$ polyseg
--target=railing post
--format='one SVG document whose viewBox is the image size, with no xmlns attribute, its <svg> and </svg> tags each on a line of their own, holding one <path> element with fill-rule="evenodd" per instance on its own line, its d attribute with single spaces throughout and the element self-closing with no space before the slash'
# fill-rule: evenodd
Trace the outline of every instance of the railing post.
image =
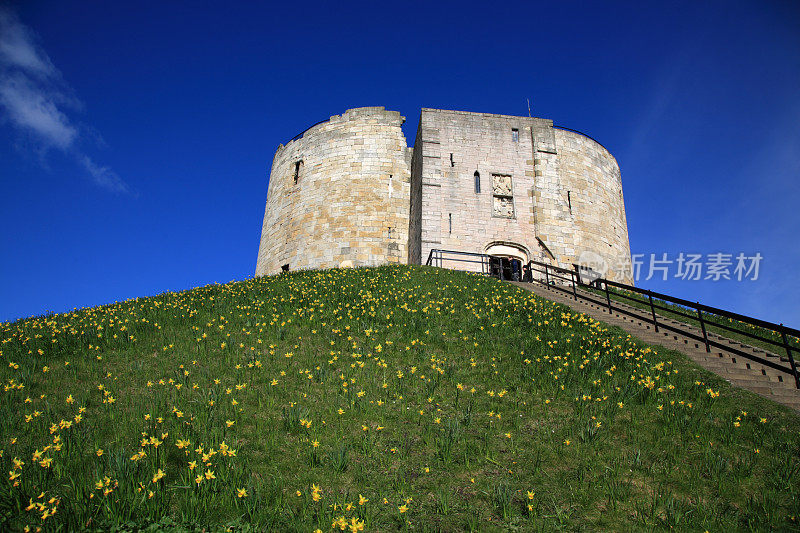
<svg viewBox="0 0 800 533">
<path fill-rule="evenodd" d="M 544 265 L 545 271 L 545 276 L 546 286 L 550 287 L 548 286 L 550 285 L 549 278 L 549 274 L 548 265 L 546 264 Z"/>
<path fill-rule="evenodd" d="M 649 303 L 653 320 L 653 323 L 655 328 L 655 332 L 658 333 L 659 331 L 654 307 L 652 297 L 652 295 L 648 289 L 648 295 Z"/>
<path fill-rule="evenodd" d="M 783 343 L 787 353 L 792 370 L 793 375 L 795 379 L 796 387 L 800 390 L 800 379 L 792 352 L 786 333 L 782 330 L 781 332 Z M 783 328 L 783 323 L 779 325 Z"/>
<path fill-rule="evenodd" d="M 604 280 L 603 286 L 604 284 L 605 293 L 607 301 L 609 315 L 613 314 L 612 313 L 612 309 L 609 291 L 607 281 L 608 280 Z"/>
<path fill-rule="evenodd" d="M 710 353 L 710 347 L 707 333 L 704 321 L 702 315 L 702 311 L 699 306 L 699 302 L 697 302 L 698 308 L 697 306 L 697 311 L 698 317 L 703 335 L 706 351 L 708 353 Z"/>
<path fill-rule="evenodd" d="M 571 272 L 572 287 L 573 291 L 573 296 L 576 301 L 577 301 L 578 298 L 577 297 L 576 287 L 575 276 L 574 272 Z"/>
</svg>

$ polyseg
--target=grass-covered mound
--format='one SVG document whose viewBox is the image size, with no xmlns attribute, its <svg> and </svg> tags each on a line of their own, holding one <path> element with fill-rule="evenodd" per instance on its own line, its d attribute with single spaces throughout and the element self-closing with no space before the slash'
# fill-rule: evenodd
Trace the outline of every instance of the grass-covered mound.
<svg viewBox="0 0 800 533">
<path fill-rule="evenodd" d="M 286 531 L 462 530 L 645 529 L 796 529 L 800 511 L 798 417 L 775 404 L 730 388 L 677 353 L 652 349 L 622 333 L 508 284 L 467 274 L 417 266 L 296 273 L 219 285 L 0 325 L 3 391 L 0 395 L 0 465 L 7 476 L 0 484 L 0 529 L 132 529 L 152 524 L 212 529 L 217 526 Z"/>
</svg>

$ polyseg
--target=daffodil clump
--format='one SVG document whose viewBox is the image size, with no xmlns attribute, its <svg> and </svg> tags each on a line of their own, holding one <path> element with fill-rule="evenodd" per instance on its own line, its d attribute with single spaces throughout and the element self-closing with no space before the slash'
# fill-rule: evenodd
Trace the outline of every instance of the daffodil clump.
<svg viewBox="0 0 800 533">
<path fill-rule="evenodd" d="M 732 388 L 675 353 L 649 347 L 622 332 L 505 283 L 475 275 L 422 267 L 313 271 L 241 281 L 0 324 L 0 463 L 6 479 L 0 482 L 0 530 L 133 530 L 145 527 L 298 531 L 640 529 L 796 529 L 800 508 L 800 442 L 797 415 L 775 404 Z"/>
</svg>

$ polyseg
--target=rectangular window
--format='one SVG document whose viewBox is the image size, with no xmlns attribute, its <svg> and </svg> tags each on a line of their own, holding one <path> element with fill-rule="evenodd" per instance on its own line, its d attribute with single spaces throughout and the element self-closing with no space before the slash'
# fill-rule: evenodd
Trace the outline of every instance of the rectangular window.
<svg viewBox="0 0 800 533">
<path fill-rule="evenodd" d="M 496 217 L 507 218 L 514 218 L 514 207 L 512 187 L 512 177 L 509 175 L 493 174 L 492 179 L 493 208 L 492 215 Z"/>
<path fill-rule="evenodd" d="M 474 190 L 477 195 L 481 192 L 481 188 L 480 175 L 478 171 L 476 170 L 474 174 Z"/>
<path fill-rule="evenodd" d="M 512 138 L 513 142 L 519 142 L 519 130 L 515 128 L 513 128 L 512 131 Z"/>
</svg>

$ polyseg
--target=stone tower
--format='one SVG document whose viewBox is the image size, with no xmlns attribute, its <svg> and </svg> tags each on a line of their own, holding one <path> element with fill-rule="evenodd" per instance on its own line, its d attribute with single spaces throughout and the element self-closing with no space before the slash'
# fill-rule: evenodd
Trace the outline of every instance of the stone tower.
<svg viewBox="0 0 800 533">
<path fill-rule="evenodd" d="M 410 154 L 401 126 L 405 119 L 398 112 L 386 111 L 382 106 L 349 110 L 307 130 L 301 137 L 279 147 L 274 157 L 270 177 L 255 275 L 275 274 L 286 264 L 292 269 L 350 266 L 375 266 L 380 264 L 406 262 L 409 224 Z"/>
<path fill-rule="evenodd" d="M 422 109 L 413 155 L 410 212 L 409 263 L 425 262 L 431 249 L 457 250 L 520 258 L 524 262 L 534 259 L 571 269 L 582 254 L 602 258 L 610 268 L 608 278 L 632 282 L 629 244 L 619 168 L 615 159 L 602 145 L 581 133 L 556 127 L 546 119 L 430 109 Z"/>
<path fill-rule="evenodd" d="M 413 150 L 407 147 L 401 127 L 405 117 L 380 107 L 352 109 L 308 130 L 276 151 L 272 166 L 255 275 L 275 274 L 286 264 L 289 269 L 370 266 L 388 263 L 423 264 L 433 248 L 547 262 L 567 268 L 586 255 L 600 259 L 610 267 L 608 278 L 632 282 L 629 244 L 619 167 L 613 156 L 600 144 L 579 132 L 557 127 L 548 119 L 429 109 L 423 109 Z"/>
</svg>

